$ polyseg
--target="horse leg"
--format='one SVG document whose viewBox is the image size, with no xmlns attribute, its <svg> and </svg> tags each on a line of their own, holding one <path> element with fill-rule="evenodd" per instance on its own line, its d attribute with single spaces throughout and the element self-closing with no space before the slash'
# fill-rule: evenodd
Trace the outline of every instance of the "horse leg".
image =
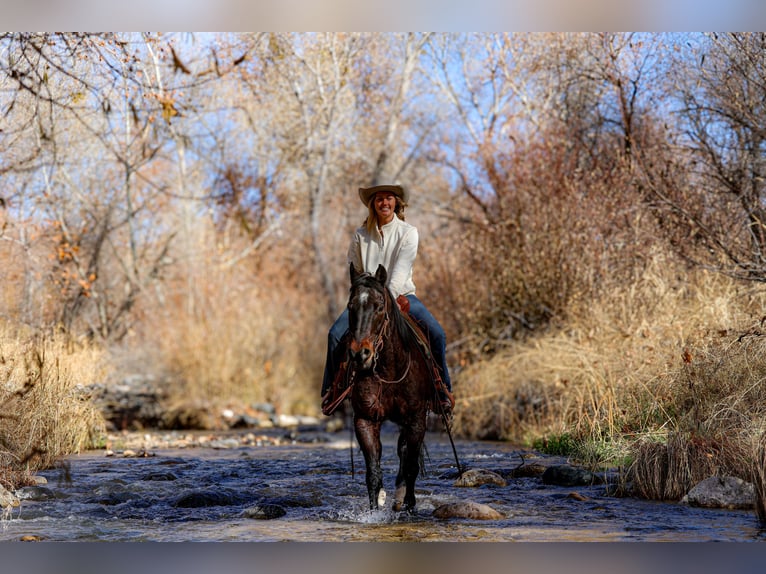
<svg viewBox="0 0 766 574">
<path fill-rule="evenodd" d="M 425 434 L 425 421 L 421 424 L 414 424 L 403 426 L 400 432 L 397 449 L 400 461 L 399 470 L 396 480 L 396 489 L 394 499 L 394 510 L 398 511 L 402 509 L 412 511 L 416 505 L 415 484 L 420 468 L 420 453 Z"/>
<path fill-rule="evenodd" d="M 380 464 L 381 456 L 380 427 L 380 422 L 375 422 L 359 418 L 354 420 L 356 436 L 364 455 L 366 466 L 366 481 L 371 511 L 378 508 L 379 495 L 382 488 L 382 472 Z"/>
<path fill-rule="evenodd" d="M 397 453 L 399 460 L 399 467 L 396 479 L 393 506 L 393 511 L 398 511 L 402 510 L 406 489 L 404 478 L 404 462 L 406 455 L 406 444 L 403 431 L 399 433 L 397 448 Z"/>
</svg>

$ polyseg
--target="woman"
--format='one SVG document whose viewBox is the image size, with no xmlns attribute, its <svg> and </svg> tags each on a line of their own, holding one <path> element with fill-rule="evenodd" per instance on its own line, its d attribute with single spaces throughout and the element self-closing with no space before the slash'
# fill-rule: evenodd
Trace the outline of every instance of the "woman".
<svg viewBox="0 0 766 574">
<path fill-rule="evenodd" d="M 418 246 L 418 233 L 415 227 L 405 222 L 404 211 L 408 203 L 409 193 L 400 185 L 381 185 L 358 190 L 362 203 L 369 209 L 366 224 L 358 228 L 352 238 L 348 252 L 348 260 L 358 272 L 374 273 L 380 263 L 387 269 L 387 286 L 401 308 L 409 312 L 428 336 L 434 360 L 440 369 L 440 376 L 447 389 L 451 393 L 451 383 L 446 361 L 446 338 L 443 328 L 416 296 L 412 275 Z M 349 329 L 347 308 L 329 330 L 326 362 L 321 394 L 323 398 L 330 389 L 346 350 L 339 347 L 339 342 Z M 452 408 L 452 397 L 440 392 L 440 401 L 446 412 Z"/>
</svg>

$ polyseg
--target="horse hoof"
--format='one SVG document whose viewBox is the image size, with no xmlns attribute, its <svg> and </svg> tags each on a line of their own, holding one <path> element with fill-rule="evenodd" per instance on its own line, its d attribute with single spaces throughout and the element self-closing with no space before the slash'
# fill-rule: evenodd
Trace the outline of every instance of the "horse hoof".
<svg viewBox="0 0 766 574">
<path fill-rule="evenodd" d="M 396 501 L 392 506 L 392 510 L 396 512 L 400 512 L 405 511 L 403 512 L 413 513 L 415 509 L 415 505 L 407 505 L 400 501 Z"/>
<path fill-rule="evenodd" d="M 381 489 L 378 495 L 377 501 L 378 505 L 378 507 L 380 507 L 384 506 L 386 498 L 386 491 Z"/>
</svg>

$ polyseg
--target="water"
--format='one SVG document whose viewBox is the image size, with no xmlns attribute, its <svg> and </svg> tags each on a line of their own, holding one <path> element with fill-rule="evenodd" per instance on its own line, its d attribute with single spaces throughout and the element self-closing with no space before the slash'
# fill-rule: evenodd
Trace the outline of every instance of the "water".
<svg viewBox="0 0 766 574">
<path fill-rule="evenodd" d="M 0 525 L 0 540 L 18 540 L 29 536 L 48 541 L 179 542 L 216 541 L 404 542 L 427 541 L 529 541 L 540 542 L 603 541 L 750 541 L 763 539 L 754 512 L 700 509 L 682 505 L 608 496 L 603 485 L 573 488 L 544 485 L 539 478 L 508 478 L 508 486 L 454 487 L 456 471 L 452 449 L 445 434 L 428 433 L 426 475 L 417 481 L 417 509 L 411 514 L 390 511 L 397 464 L 394 429 L 388 427 L 383 437 L 384 486 L 388 493 L 388 510 L 368 510 L 363 458 L 356 444 L 353 453 L 355 475 L 351 475 L 352 458 L 348 432 L 328 434 L 317 431 L 301 433 L 293 443 L 274 446 L 246 446 L 231 448 L 158 449 L 145 458 L 106 457 L 102 450 L 69 457 L 63 467 L 39 473 L 47 478 L 50 499 L 24 500 Z M 491 470 L 507 477 L 520 463 L 522 450 L 506 443 L 455 441 L 458 454 L 464 467 Z M 437 519 L 431 513 L 441 504 L 467 500 L 488 504 L 506 516 L 501 520 Z M 271 519 L 249 518 L 246 512 L 258 505 L 270 511 L 282 509 L 285 514 Z M 574 491 L 586 500 L 569 497 Z"/>
</svg>

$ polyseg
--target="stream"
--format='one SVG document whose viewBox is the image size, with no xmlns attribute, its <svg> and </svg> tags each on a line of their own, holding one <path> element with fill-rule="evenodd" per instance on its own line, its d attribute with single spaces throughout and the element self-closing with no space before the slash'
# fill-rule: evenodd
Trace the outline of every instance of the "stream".
<svg viewBox="0 0 766 574">
<path fill-rule="evenodd" d="M 389 494 L 389 505 L 375 512 L 368 509 L 363 458 L 356 442 L 351 450 L 349 432 L 327 433 L 315 428 L 292 433 L 288 440 L 266 445 L 240 445 L 235 439 L 223 446 L 154 449 L 141 456 L 106 456 L 103 449 L 66 457 L 60 467 L 38 473 L 48 484 L 24 490 L 20 506 L 7 512 L 0 523 L 0 541 L 31 540 L 77 542 L 471 542 L 646 542 L 759 541 L 763 539 L 754 511 L 714 510 L 607 495 L 606 486 L 564 487 L 544 484 L 539 476 L 512 478 L 513 469 L 535 458 L 535 453 L 506 443 L 457 440 L 454 445 L 464 468 L 491 470 L 507 479 L 507 486 L 487 485 L 471 488 L 454 486 L 457 473 L 452 447 L 445 433 L 428 433 L 425 475 L 417 479 L 417 506 L 413 513 L 395 513 L 389 508 L 398 461 L 395 451 L 396 426 L 383 426 L 383 452 L 384 488 Z M 432 513 L 439 505 L 465 500 L 488 505 L 503 514 L 501 519 L 436 518 Z M 537 455 L 541 461 L 556 462 L 554 458 Z"/>
</svg>

